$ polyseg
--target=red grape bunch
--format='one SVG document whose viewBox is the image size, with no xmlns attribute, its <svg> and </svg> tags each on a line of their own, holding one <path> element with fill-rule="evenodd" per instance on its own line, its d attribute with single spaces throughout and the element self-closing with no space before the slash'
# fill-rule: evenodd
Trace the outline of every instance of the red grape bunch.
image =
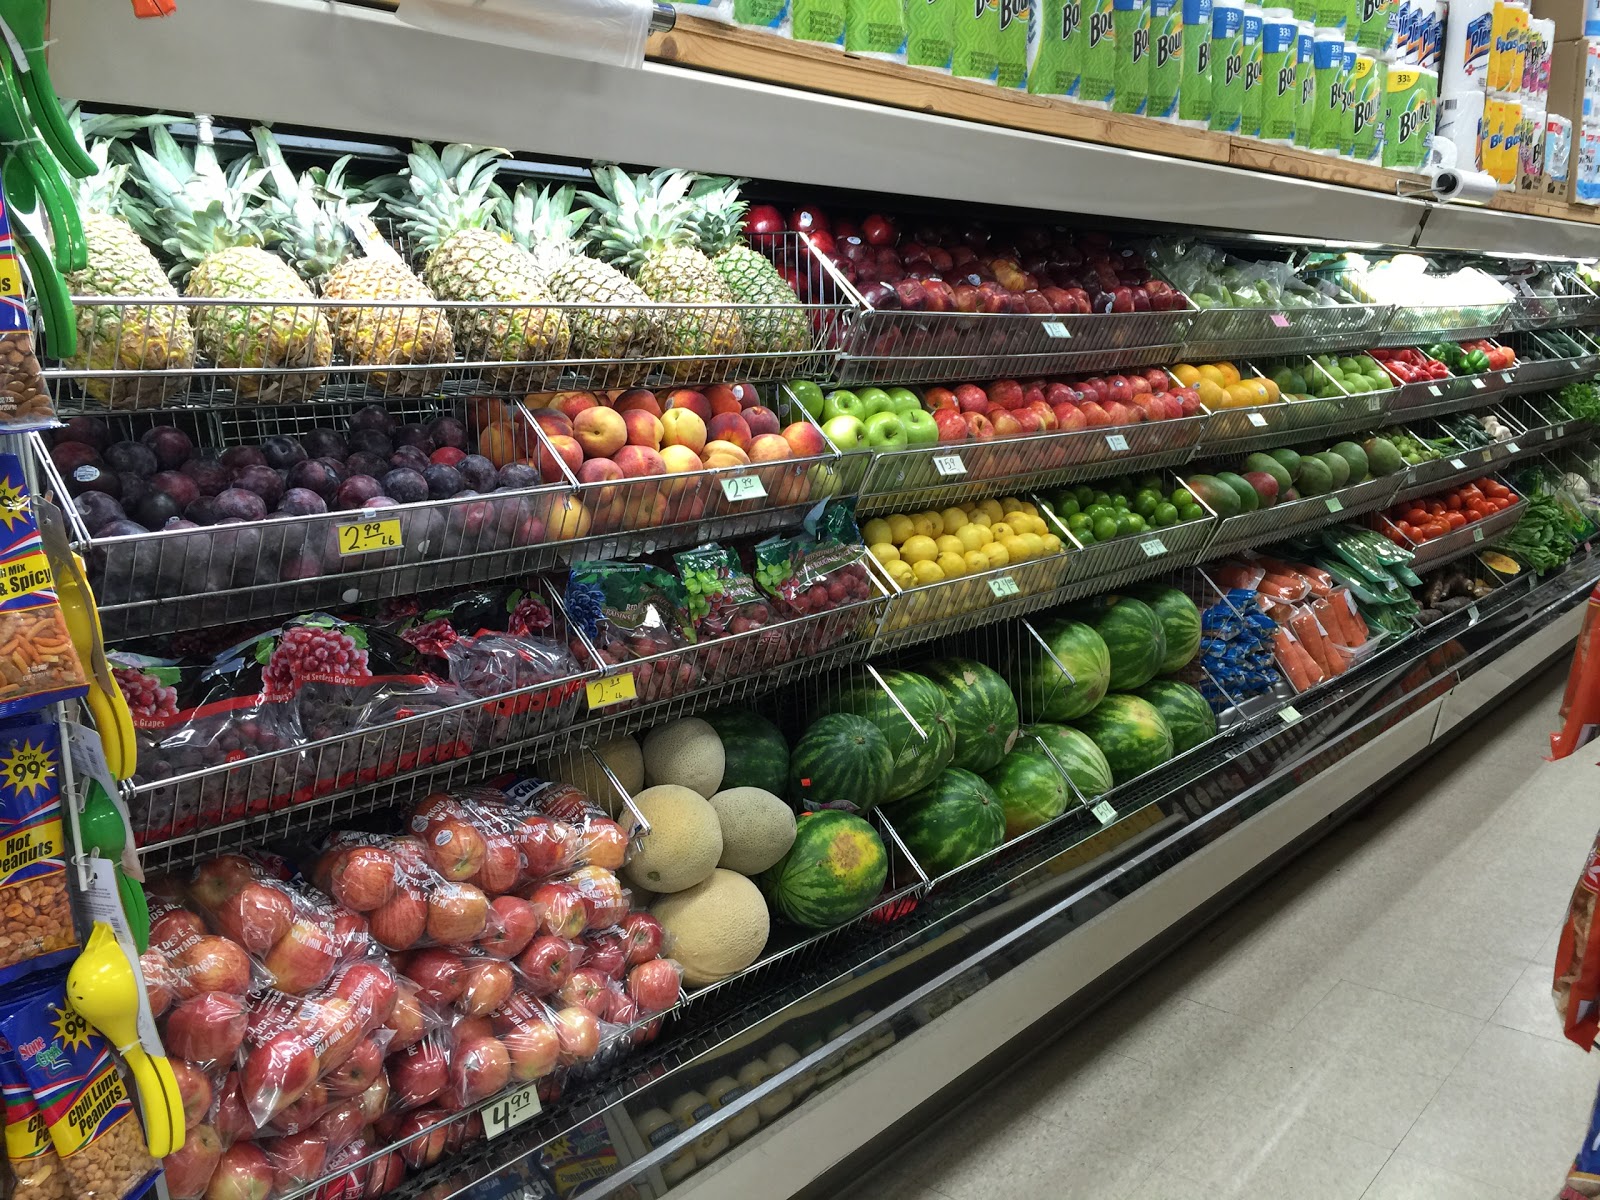
<svg viewBox="0 0 1600 1200">
<path fill-rule="evenodd" d="M 298 684 L 305 680 L 340 681 L 365 679 L 370 677 L 367 651 L 359 647 L 353 638 L 338 630 L 302 625 L 286 630 L 262 672 L 263 685 L 269 694 L 286 695 L 298 690 Z"/>
<path fill-rule="evenodd" d="M 176 688 L 162 684 L 158 678 L 139 670 L 130 668 L 113 668 L 113 676 L 135 717 L 153 721 L 175 717 L 178 713 Z"/>
</svg>

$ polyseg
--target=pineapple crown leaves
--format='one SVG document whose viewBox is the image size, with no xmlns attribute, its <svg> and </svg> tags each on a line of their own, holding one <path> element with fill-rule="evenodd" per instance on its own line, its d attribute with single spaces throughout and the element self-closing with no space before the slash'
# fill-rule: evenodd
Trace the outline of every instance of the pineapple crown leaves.
<svg viewBox="0 0 1600 1200">
<path fill-rule="evenodd" d="M 508 152 L 499 148 L 452 143 L 440 154 L 429 145 L 415 142 L 405 171 L 370 182 L 368 191 L 380 197 L 390 215 L 397 220 L 401 233 L 421 251 L 431 252 L 455 232 L 471 229 L 499 230 L 495 220 L 504 192 L 495 182 L 496 173 Z"/>
<path fill-rule="evenodd" d="M 518 245 L 528 250 L 541 243 L 572 244 L 574 250 L 578 249 L 579 233 L 591 215 L 592 209 L 572 207 L 577 192 L 573 185 L 542 189 L 529 182 L 519 184 L 513 196 L 502 195 L 497 207 L 497 221 Z"/>
<path fill-rule="evenodd" d="M 259 125 L 250 130 L 266 172 L 267 193 L 263 215 L 269 234 L 280 243 L 277 247 L 305 278 L 317 278 L 330 272 L 350 255 L 352 247 L 347 221 L 354 216 L 369 216 L 377 202 L 352 205 L 348 198 L 353 189 L 347 187 L 343 176 L 352 156 L 343 156 L 328 169 L 314 168 L 297 177 L 287 165 L 280 147 L 269 130 Z"/>
<path fill-rule="evenodd" d="M 74 104 L 67 112 L 67 122 L 77 141 L 84 146 L 96 169 L 92 175 L 81 179 L 68 174 L 66 178 L 80 211 L 116 215 L 131 207 L 137 210 L 138 202 L 123 190 L 130 168 L 131 153 L 122 142 L 143 129 L 169 124 L 178 118 L 166 115 L 140 116 L 121 114 L 93 114 L 85 117 Z"/>
<path fill-rule="evenodd" d="M 180 148 L 167 127 L 157 125 L 150 132 L 154 155 L 135 145 L 133 180 L 149 205 L 125 208 L 129 221 L 146 240 L 160 245 L 177 260 L 170 273 L 176 279 L 182 279 L 207 255 L 230 247 L 262 245 L 265 237 L 261 213 L 260 187 L 268 172 L 251 157 L 238 158 L 224 171 L 211 144 L 198 143 L 192 156 Z"/>
<path fill-rule="evenodd" d="M 748 202 L 740 199 L 739 192 L 746 180 L 723 177 L 698 177 L 690 188 L 689 197 L 694 204 L 690 222 L 704 254 L 713 256 L 743 243 L 742 228 Z"/>
<path fill-rule="evenodd" d="M 689 172 L 660 169 L 646 176 L 632 177 L 614 164 L 596 164 L 593 172 L 598 191 L 581 193 L 582 198 L 593 206 L 595 217 L 594 237 L 600 257 L 617 265 L 636 268 L 655 254 L 675 246 L 696 246 L 698 238 L 690 223 L 694 206 L 687 194 L 695 179 Z"/>
</svg>

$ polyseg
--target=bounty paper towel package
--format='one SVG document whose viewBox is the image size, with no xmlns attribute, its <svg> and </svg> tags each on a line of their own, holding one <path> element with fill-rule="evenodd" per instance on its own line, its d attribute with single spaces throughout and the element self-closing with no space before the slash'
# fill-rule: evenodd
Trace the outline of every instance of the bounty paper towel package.
<svg viewBox="0 0 1600 1200">
<path fill-rule="evenodd" d="M 1150 0 L 1150 49 L 1148 59 L 1148 99 L 1146 115 L 1159 120 L 1175 120 L 1178 115 L 1179 96 L 1183 80 L 1183 9 L 1181 0 Z"/>
<path fill-rule="evenodd" d="M 1182 58 L 1177 123 L 1194 128 L 1206 128 L 1211 115 L 1213 0 L 1182 0 L 1181 16 Z"/>
<path fill-rule="evenodd" d="M 1067 97 L 1076 96 L 1081 72 L 1082 30 L 1081 21 L 1081 0 L 1033 0 L 1029 12 L 1027 83 L 1028 91 L 1033 94 Z"/>
</svg>

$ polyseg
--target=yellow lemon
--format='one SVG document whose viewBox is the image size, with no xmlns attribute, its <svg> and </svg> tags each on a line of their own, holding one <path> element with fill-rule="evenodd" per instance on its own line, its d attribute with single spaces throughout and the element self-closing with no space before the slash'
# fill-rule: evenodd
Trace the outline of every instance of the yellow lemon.
<svg viewBox="0 0 1600 1200">
<path fill-rule="evenodd" d="M 1006 522 L 1002 521 L 991 526 L 991 532 L 994 538 L 1001 540 L 1014 535 L 1016 531 L 1013 526 Z"/>
<path fill-rule="evenodd" d="M 987 554 L 981 549 L 974 549 L 965 552 L 963 557 L 968 573 L 976 573 L 986 571 L 991 567 Z"/>
<path fill-rule="evenodd" d="M 971 523 L 980 527 L 989 528 L 992 526 L 993 520 L 987 512 L 979 511 L 971 515 Z"/>
<path fill-rule="evenodd" d="M 1006 497 L 1002 497 L 999 502 L 1004 512 L 1008 513 L 1021 510 L 1022 506 L 1022 502 L 1019 497 L 1011 496 Z"/>
<path fill-rule="evenodd" d="M 928 584 L 942 581 L 945 577 L 943 572 L 935 561 L 919 561 L 912 567 L 917 584 Z"/>
<path fill-rule="evenodd" d="M 891 532 L 890 540 L 896 544 L 902 544 L 916 533 L 911 518 L 903 514 L 896 514 L 886 519 Z"/>
<path fill-rule="evenodd" d="M 990 523 L 997 522 L 1003 520 L 1004 509 L 997 500 L 990 498 L 980 502 L 978 509 L 988 516 Z"/>
<path fill-rule="evenodd" d="M 1182 385 L 1186 387 L 1193 387 L 1202 377 L 1200 370 L 1191 364 L 1184 363 L 1173 367 L 1172 371 Z"/>
<path fill-rule="evenodd" d="M 1221 369 L 1216 364 L 1208 364 L 1200 367 L 1197 373 L 1200 381 L 1213 383 L 1219 386 L 1225 385 L 1228 381 Z M 1198 381 L 1194 386 L 1199 387 Z"/>
<path fill-rule="evenodd" d="M 941 554 L 948 553 L 960 554 L 965 551 L 965 546 L 957 536 L 947 533 L 935 539 L 937 548 Z"/>
<path fill-rule="evenodd" d="M 904 561 L 897 560 L 886 564 L 885 570 L 895 584 L 901 588 L 914 587 L 917 581 L 912 566 Z"/>
<path fill-rule="evenodd" d="M 968 523 L 968 515 L 965 509 L 958 506 L 954 506 L 943 510 L 941 515 L 944 526 L 944 533 L 949 534 L 954 534 L 964 525 Z"/>
<path fill-rule="evenodd" d="M 932 537 L 919 534 L 911 537 L 900 547 L 900 555 L 902 560 L 914 565 L 934 560 L 940 551 Z"/>
<path fill-rule="evenodd" d="M 893 531 L 888 521 L 881 518 L 875 518 L 866 522 L 862 527 L 861 532 L 865 541 L 869 546 L 879 543 L 894 543 Z"/>
<path fill-rule="evenodd" d="M 1001 539 L 1000 543 L 1005 550 L 1010 562 L 1015 563 L 1025 562 L 1031 557 L 1026 543 L 1022 535 L 1013 535 Z"/>
<path fill-rule="evenodd" d="M 947 579 L 959 578 L 967 573 L 967 567 L 962 554 L 951 552 L 941 554 L 937 560 L 937 565 Z"/>
<path fill-rule="evenodd" d="M 1017 535 L 1017 540 L 1025 546 L 1028 559 L 1039 558 L 1044 552 L 1044 540 L 1039 534 L 1032 532 L 1025 532 Z"/>
<path fill-rule="evenodd" d="M 1198 397 L 1202 405 L 1211 410 L 1215 410 L 1226 406 L 1226 398 L 1227 394 L 1223 387 L 1218 381 L 1211 379 L 1202 379 L 1194 386 Z"/>
<path fill-rule="evenodd" d="M 1038 517 L 1038 508 L 1031 501 L 1021 500 L 1016 508 L 1031 517 Z"/>
<path fill-rule="evenodd" d="M 1000 542 L 996 541 L 985 547 L 983 552 L 987 555 L 989 563 L 991 569 L 1009 565 L 1010 558 L 1005 548 Z"/>
<path fill-rule="evenodd" d="M 1052 554 L 1059 553 L 1062 547 L 1061 539 L 1052 533 L 1046 533 L 1040 536 L 1044 554 Z"/>
<path fill-rule="evenodd" d="M 965 551 L 980 550 L 994 539 L 989 528 L 973 523 L 968 523 L 958 530 L 957 537 Z"/>
<path fill-rule="evenodd" d="M 869 547 L 870 552 L 881 564 L 887 564 L 900 560 L 900 554 L 896 547 L 887 542 L 876 542 Z"/>
<path fill-rule="evenodd" d="M 943 533 L 942 520 L 937 514 L 920 513 L 913 516 L 911 520 L 914 536 L 921 536 L 931 538 L 936 537 Z"/>
<path fill-rule="evenodd" d="M 1223 376 L 1223 383 L 1232 384 L 1240 382 L 1241 376 L 1236 366 L 1230 362 L 1218 362 L 1216 366 Z"/>
</svg>

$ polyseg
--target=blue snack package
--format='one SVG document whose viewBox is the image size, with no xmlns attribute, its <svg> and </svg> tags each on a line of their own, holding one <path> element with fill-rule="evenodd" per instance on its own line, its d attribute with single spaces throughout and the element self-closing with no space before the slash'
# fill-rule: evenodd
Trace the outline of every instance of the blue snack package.
<svg viewBox="0 0 1600 1200">
<path fill-rule="evenodd" d="M 0 912 L 17 908 L 31 914 L 28 936 L 11 938 L 0 950 L 0 984 L 71 961 L 78 946 L 67 885 L 67 854 L 59 793 L 62 771 L 59 729 L 55 724 L 39 723 L 0 727 Z"/>
</svg>

